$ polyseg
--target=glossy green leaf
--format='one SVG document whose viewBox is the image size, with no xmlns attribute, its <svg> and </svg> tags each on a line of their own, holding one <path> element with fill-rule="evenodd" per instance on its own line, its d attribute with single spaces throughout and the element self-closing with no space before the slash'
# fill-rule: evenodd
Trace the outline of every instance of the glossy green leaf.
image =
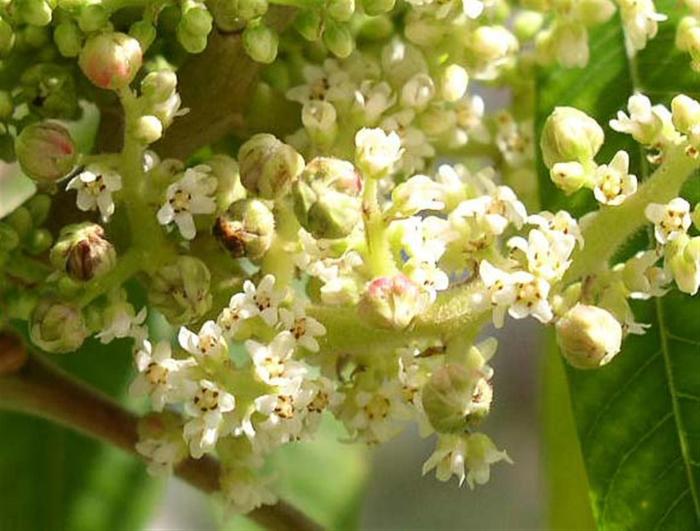
<svg viewBox="0 0 700 531">
<path fill-rule="evenodd" d="M 638 321 L 652 324 L 646 335 L 628 337 L 621 352 L 608 367 L 590 372 L 567 370 L 575 419 L 588 476 L 593 509 L 598 528 L 603 530 L 652 529 L 698 529 L 700 525 L 700 326 L 700 297 L 690 297 L 674 291 L 662 299 L 636 304 L 635 309 Z M 617 149 L 626 149 L 632 158 L 632 171 L 643 179 L 649 173 L 641 151 L 628 137 L 611 131 L 607 124 L 618 109 L 625 109 L 628 96 L 636 90 L 647 95 L 655 102 L 668 103 L 679 91 L 698 98 L 700 77 L 689 69 L 689 57 L 673 48 L 675 24 L 682 13 L 681 5 L 669 0 L 656 2 L 657 10 L 670 15 L 670 21 L 661 23 L 658 37 L 635 57 L 628 60 L 619 19 L 615 19 L 591 34 L 591 62 L 585 69 L 567 70 L 553 68 L 541 73 L 538 80 L 537 131 L 555 105 L 569 105 L 582 109 L 597 119 L 606 131 L 606 144 L 598 159 L 606 163 Z M 566 208 L 580 215 L 595 207 L 590 192 L 583 191 L 568 198 L 554 188 L 541 162 L 539 166 L 542 205 L 549 209 Z M 640 232 L 620 254 L 627 255 L 642 246 L 648 246 L 646 234 Z M 700 199 L 700 180 L 695 178 L 684 188 L 683 195 Z"/>
<path fill-rule="evenodd" d="M 0 450 L 0 531 L 113 531 L 136 530 L 142 527 L 154 502 L 158 484 L 146 475 L 143 464 L 130 455 L 43 420 L 18 414 L 2 413 L 0 417 L 0 433 L 4 434 Z M 122 396 L 131 373 L 131 360 L 129 344 L 120 340 L 106 346 L 92 341 L 76 354 L 58 355 L 56 359 L 63 368 L 115 397 Z"/>
</svg>

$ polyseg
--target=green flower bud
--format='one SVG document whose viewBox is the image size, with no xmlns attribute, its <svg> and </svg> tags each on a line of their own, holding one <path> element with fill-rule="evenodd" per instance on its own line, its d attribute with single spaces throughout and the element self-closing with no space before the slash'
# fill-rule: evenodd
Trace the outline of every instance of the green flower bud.
<svg viewBox="0 0 700 531">
<path fill-rule="evenodd" d="M 355 0 L 329 0 L 326 5 L 326 11 L 330 17 L 338 21 L 347 22 L 351 18 L 355 11 Z"/>
<path fill-rule="evenodd" d="M 69 20 L 67 20 L 57 25 L 54 31 L 53 37 L 60 54 L 65 57 L 77 57 L 81 51 L 83 35 L 76 25 L 76 24 Z"/>
<path fill-rule="evenodd" d="M 232 204 L 225 214 L 217 218 L 212 232 L 224 249 L 235 258 L 247 257 L 254 261 L 263 257 L 271 246 L 274 234 L 274 217 L 271 211 L 264 202 L 256 199 L 242 199 Z"/>
<path fill-rule="evenodd" d="M 352 53 L 355 48 L 355 41 L 349 27 L 345 24 L 331 23 L 327 21 L 325 29 L 323 33 L 323 42 L 331 53 L 340 58 L 346 58 Z"/>
<path fill-rule="evenodd" d="M 13 29 L 11 25 L 7 23 L 4 19 L 0 18 L 0 57 L 4 57 L 9 54 L 14 46 L 15 42 L 15 34 Z"/>
<path fill-rule="evenodd" d="M 16 0 L 14 4 L 19 15 L 27 24 L 38 26 L 44 26 L 49 25 L 52 19 L 53 3 L 44 0 Z"/>
<path fill-rule="evenodd" d="M 51 207 L 51 197 L 45 194 L 37 194 L 30 199 L 25 205 L 31 216 L 34 226 L 39 226 L 43 224 L 48 217 Z"/>
<path fill-rule="evenodd" d="M 357 30 L 357 40 L 376 41 L 383 41 L 388 39 L 394 32 L 394 24 L 391 17 L 386 15 L 379 15 L 381 16 L 370 17 L 364 20 L 360 21 L 360 25 Z"/>
<path fill-rule="evenodd" d="M 56 122 L 45 121 L 32 124 L 24 128 L 16 139 L 15 150 L 22 171 L 28 176 L 36 181 L 48 183 L 54 182 L 66 176 L 73 169 L 77 155 L 75 146 L 67 129 Z"/>
<path fill-rule="evenodd" d="M 593 159 L 602 145 L 604 138 L 604 133 L 600 126 L 595 120 L 579 110 L 569 107 L 556 107 L 544 124 L 540 144 L 545 165 L 551 169 L 555 163 L 572 161 L 587 162 Z"/>
<path fill-rule="evenodd" d="M 3 220 L 7 223 L 15 230 L 21 239 L 25 239 L 33 228 L 33 220 L 30 211 L 24 205 L 17 208 L 8 216 Z"/>
<path fill-rule="evenodd" d="M 238 2 L 229 0 L 210 0 L 207 4 L 210 11 L 213 17 L 214 24 L 221 30 L 225 32 L 232 32 L 239 31 L 246 26 L 246 20 L 241 15 L 238 6 Z"/>
<path fill-rule="evenodd" d="M 526 10 L 517 13 L 514 19 L 513 27 L 515 35 L 521 42 L 532 39 L 541 29 L 544 21 L 544 18 L 542 14 L 536 11 L 530 11 Z"/>
<path fill-rule="evenodd" d="M 396 0 L 362 0 L 362 7 L 366 14 L 371 16 L 375 16 L 390 12 L 394 8 Z"/>
<path fill-rule="evenodd" d="M 24 27 L 21 31 L 22 42 L 28 46 L 37 49 L 44 47 L 50 40 L 50 35 L 48 27 L 40 26 L 34 26 L 30 25 Z"/>
<path fill-rule="evenodd" d="M 6 252 L 11 251 L 18 247 L 20 240 L 19 235 L 15 229 L 10 225 L 1 221 L 0 222 L 0 252 Z"/>
<path fill-rule="evenodd" d="M 700 203 L 697 203 L 691 215 L 692 222 L 697 229 L 700 230 Z"/>
<path fill-rule="evenodd" d="M 177 26 L 177 37 L 180 44 L 188 53 L 195 54 L 201 53 L 206 48 L 207 42 L 207 35 L 195 34 L 187 31 L 181 26 Z"/>
<path fill-rule="evenodd" d="M 134 121 L 131 133 L 135 139 L 144 144 L 150 144 L 155 142 L 162 137 L 163 130 L 163 126 L 160 120 L 156 116 L 150 115 L 146 115 L 140 117 Z"/>
<path fill-rule="evenodd" d="M 32 111 L 47 118 L 73 119 L 77 117 L 79 110 L 76 86 L 71 72 L 65 68 L 57 65 L 43 63 L 34 66 L 25 71 L 21 78 L 23 94 L 23 99 L 27 101 Z"/>
<path fill-rule="evenodd" d="M 175 91 L 177 86 L 177 77 L 174 72 L 167 70 L 159 70 L 161 71 L 152 72 L 145 76 L 141 84 L 141 94 L 154 103 L 160 103 L 169 99 Z"/>
<path fill-rule="evenodd" d="M 57 269 L 65 271 L 72 279 L 82 282 L 87 281 L 95 277 L 103 275 L 112 269 L 116 263 L 116 253 L 114 247 L 105 237 L 103 228 L 99 225 L 89 222 L 65 226 L 61 231 L 58 240 L 52 249 L 50 255 L 51 262 Z"/>
<path fill-rule="evenodd" d="M 370 282 L 362 296 L 358 308 L 360 318 L 372 326 L 383 328 L 405 329 L 416 316 L 424 309 L 425 301 L 419 288 L 413 281 L 403 274 L 398 274 L 392 277 L 379 277 Z"/>
<path fill-rule="evenodd" d="M 213 19 L 206 7 L 203 3 L 188 0 L 183 4 L 181 18 L 177 27 L 177 35 L 180 43 L 189 53 L 200 53 L 206 48 L 207 36 L 211 32 Z"/>
<path fill-rule="evenodd" d="M 210 308 L 212 303 L 212 297 L 210 291 L 211 275 L 206 265 L 199 259 L 188 256 L 179 256 L 175 263 L 162 267 L 151 278 L 148 294 L 149 301 L 153 307 L 164 315 L 172 325 L 184 325 L 200 319 Z"/>
<path fill-rule="evenodd" d="M 294 27 L 306 41 L 314 42 L 320 38 L 322 29 L 322 17 L 320 11 L 316 9 L 300 10 L 294 20 Z"/>
<path fill-rule="evenodd" d="M 234 202 L 245 197 L 245 190 L 241 184 L 240 179 L 240 175 L 238 163 L 232 158 L 225 155 L 219 154 L 210 158 L 206 163 L 211 169 L 211 175 L 217 179 L 217 186 L 215 194 L 215 198 L 217 206 L 217 212 L 223 212 Z"/>
<path fill-rule="evenodd" d="M 700 237 L 695 237 L 691 238 L 686 235 L 681 235 L 668 244 L 666 250 L 665 264 L 672 274 L 677 286 L 680 291 L 692 295 L 696 295 L 700 286 Z"/>
<path fill-rule="evenodd" d="M 78 18 L 78 23 L 82 31 L 86 33 L 91 33 L 100 30 L 108 24 L 109 20 L 109 12 L 100 4 L 91 4 L 83 7 Z"/>
<path fill-rule="evenodd" d="M 242 184 L 249 192 L 265 199 L 272 199 L 285 195 L 292 183 L 303 170 L 305 163 L 300 154 L 290 146 L 282 142 L 272 135 L 268 134 L 256 134 L 241 146 L 238 157 Z"/>
<path fill-rule="evenodd" d="M 79 66 L 87 78 L 99 88 L 116 90 L 128 86 L 134 78 L 142 64 L 142 52 L 139 42 L 126 34 L 113 32 L 97 34 L 89 38 L 82 50 L 79 59 Z"/>
<path fill-rule="evenodd" d="M 277 56 L 279 40 L 277 33 L 272 29 L 262 24 L 248 25 L 243 34 L 243 42 L 246 52 L 254 61 L 266 64 L 272 63 Z"/>
<path fill-rule="evenodd" d="M 317 157 L 309 163 L 293 186 L 294 211 L 300 224 L 316 238 L 327 239 L 341 238 L 347 236 L 362 220 L 361 196 L 362 184 L 360 174 L 351 163 L 334 158 Z"/>
<path fill-rule="evenodd" d="M 156 29 L 151 22 L 144 20 L 140 20 L 131 25 L 129 31 L 129 35 L 138 41 L 142 50 L 144 51 L 148 49 L 154 41 L 157 35 Z"/>
<path fill-rule="evenodd" d="M 616 318 L 609 312 L 599 307 L 581 304 L 577 304 L 572 308 L 558 321 L 556 326 L 557 340 L 565 359 L 574 367 L 580 369 L 591 369 L 601 367 L 609 363 L 620 350 L 622 339 L 622 327 Z"/>
<path fill-rule="evenodd" d="M 239 15 L 241 18 L 247 21 L 261 17 L 268 11 L 268 0 L 238 0 L 237 4 Z"/>
<path fill-rule="evenodd" d="M 46 352 L 57 353 L 63 353 L 77 350 L 83 343 L 89 334 L 80 308 L 69 303 L 44 298 L 36 307 L 31 316 L 29 327 L 30 338 L 34 344 Z"/>
<path fill-rule="evenodd" d="M 684 94 L 680 94 L 673 98 L 671 104 L 673 125 L 682 133 L 686 134 L 690 132 L 697 134 L 700 127 L 700 103 Z"/>
<path fill-rule="evenodd" d="M 48 229 L 39 228 L 31 231 L 25 245 L 25 249 L 28 254 L 35 256 L 42 254 L 50 248 L 53 241 L 53 237 Z"/>
<path fill-rule="evenodd" d="M 0 122 L 9 119 L 13 115 L 14 111 L 14 105 L 11 93 L 7 91 L 0 90 Z"/>
<path fill-rule="evenodd" d="M 581 0 L 578 5 L 578 14 L 580 22 L 589 27 L 605 23 L 612 17 L 615 12 L 615 4 L 609 0 Z"/>
</svg>

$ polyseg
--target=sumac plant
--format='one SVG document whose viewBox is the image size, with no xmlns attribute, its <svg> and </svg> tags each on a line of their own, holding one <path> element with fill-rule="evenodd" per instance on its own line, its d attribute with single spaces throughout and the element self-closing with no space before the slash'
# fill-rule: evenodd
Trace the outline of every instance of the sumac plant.
<svg viewBox="0 0 700 531">
<path fill-rule="evenodd" d="M 351 500 L 358 492 L 343 486 L 352 447 L 385 443 L 412 422 L 436 444 L 421 470 L 475 489 L 489 480 L 492 466 L 509 475 L 518 467 L 484 425 L 494 398 L 492 329 L 530 318 L 548 329 L 564 361 L 578 439 L 572 434 L 569 467 L 582 455 L 596 524 L 601 529 L 700 529 L 700 183 L 700 3 L 692 0 L 382 0 L 3 0 L 0 8 L 0 153 L 5 162 L 0 211 L 0 407 L 46 417 L 134 453 L 153 474 L 176 474 L 219 499 L 227 514 L 243 513 L 272 530 L 347 526 L 319 511 L 302 514 L 293 488 L 278 489 L 279 451 L 315 440 L 327 417 L 342 428 L 339 464 L 316 472 L 319 484 Z M 15 448 L 0 460 L 0 527 L 10 529 L 73 529 L 81 508 L 65 509 L 77 483 L 86 482 L 105 510 L 83 529 L 130 528 L 147 483 L 135 459 L 108 452 L 111 469 L 87 440 L 61 435 L 65 470 L 51 514 L 20 501 L 25 477 L 40 498 L 55 443 L 50 426 L 7 414 L 0 418 L 4 446 Z M 99 488 L 99 474 L 110 476 L 111 489 Z"/>
</svg>

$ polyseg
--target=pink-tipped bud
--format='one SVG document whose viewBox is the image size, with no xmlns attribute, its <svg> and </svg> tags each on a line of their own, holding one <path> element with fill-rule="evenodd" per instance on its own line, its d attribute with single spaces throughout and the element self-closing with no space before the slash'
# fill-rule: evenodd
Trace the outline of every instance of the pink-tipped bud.
<svg viewBox="0 0 700 531">
<path fill-rule="evenodd" d="M 380 277 L 370 282 L 360 302 L 359 309 L 360 317 L 371 325 L 386 328 L 402 329 L 408 326 L 415 316 L 422 311 L 425 305 L 425 297 L 419 288 L 413 281 L 403 274 L 398 274 L 391 277 Z"/>
<path fill-rule="evenodd" d="M 79 66 L 88 79 L 99 88 L 116 90 L 128 86 L 142 65 L 142 52 L 139 41 L 128 35 L 114 32 L 98 34 L 90 38 L 85 44 L 79 56 Z"/>
<path fill-rule="evenodd" d="M 74 143 L 67 129 L 56 122 L 45 121 L 29 125 L 24 128 L 17 138 L 15 144 L 15 150 L 19 164 L 25 174 L 36 181 L 49 183 L 59 180 L 67 175 L 73 169 L 77 155 Z"/>
</svg>

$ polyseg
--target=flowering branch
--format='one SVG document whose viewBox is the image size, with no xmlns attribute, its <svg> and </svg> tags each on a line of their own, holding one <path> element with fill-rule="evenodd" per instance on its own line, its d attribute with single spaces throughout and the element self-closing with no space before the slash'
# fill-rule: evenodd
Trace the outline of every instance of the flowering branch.
<svg viewBox="0 0 700 531">
<path fill-rule="evenodd" d="M 137 456 L 135 445 L 138 441 L 138 417 L 125 409 L 109 397 L 68 375 L 36 354 L 28 355 L 25 347 L 19 339 L 9 334 L 0 334 L 0 409 L 8 409 L 38 416 L 69 427 L 91 437 L 110 444 Z M 288 531 L 311 531 L 320 529 L 319 525 L 285 502 L 279 502 L 275 505 L 261 507 L 246 515 L 267 529 Z M 191 485 L 207 493 L 216 493 L 219 489 L 219 463 L 212 458 L 207 456 L 197 460 L 189 457 L 177 467 L 176 474 Z"/>
</svg>

